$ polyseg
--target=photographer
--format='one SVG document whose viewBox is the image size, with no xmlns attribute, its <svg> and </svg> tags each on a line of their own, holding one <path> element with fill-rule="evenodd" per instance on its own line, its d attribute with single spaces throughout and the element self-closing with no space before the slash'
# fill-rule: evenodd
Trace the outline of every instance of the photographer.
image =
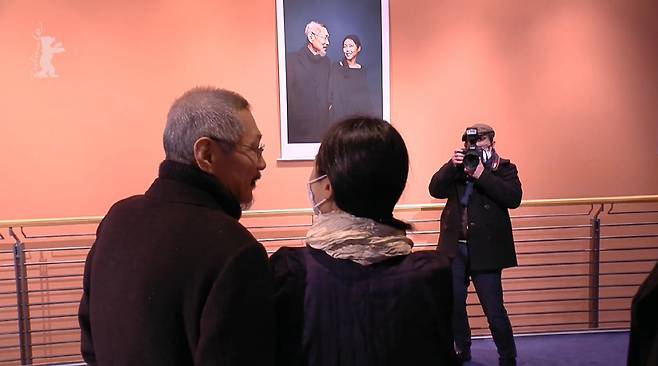
<svg viewBox="0 0 658 366">
<path fill-rule="evenodd" d="M 487 319 L 492 336 L 497 348 L 501 365 L 516 365 L 516 349 L 511 325 L 503 301 L 501 278 L 502 269 L 517 265 L 511 225 L 508 209 L 519 207 L 523 195 L 516 167 L 509 160 L 500 158 L 494 148 L 494 129 L 485 124 L 476 124 L 466 129 L 462 139 L 465 148 L 455 150 L 451 159 L 434 174 L 429 185 L 429 193 L 436 198 L 448 198 L 441 216 L 440 233 L 438 249 L 452 258 L 453 289 L 454 299 L 453 328 L 456 350 L 461 362 L 470 360 L 471 333 L 466 308 L 467 288 L 471 279 Z"/>
</svg>

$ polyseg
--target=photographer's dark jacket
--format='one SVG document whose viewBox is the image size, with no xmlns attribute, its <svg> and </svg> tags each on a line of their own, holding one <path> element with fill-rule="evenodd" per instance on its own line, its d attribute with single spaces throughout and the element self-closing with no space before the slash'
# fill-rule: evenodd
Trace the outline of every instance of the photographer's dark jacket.
<svg viewBox="0 0 658 366">
<path fill-rule="evenodd" d="M 471 270 L 496 270 L 517 265 L 511 224 L 508 209 L 519 207 L 522 197 L 522 190 L 516 166 L 506 159 L 501 159 L 495 170 L 485 168 L 479 179 L 475 180 L 473 191 L 470 197 L 467 210 L 468 242 Z M 449 160 L 433 176 L 429 185 L 429 193 L 436 198 L 448 198 L 447 203 L 442 213 L 438 249 L 451 257 L 455 256 L 456 248 L 462 229 L 462 218 L 463 208 L 460 202 L 465 190 L 467 177 L 461 165 L 456 167 Z"/>
<path fill-rule="evenodd" d="M 82 356 L 88 365 L 190 366 L 221 365 L 271 365 L 274 355 L 274 341 L 272 279 L 265 250 L 238 221 L 241 211 L 238 201 L 211 176 L 191 166 L 166 160 L 160 167 L 160 174 L 145 194 L 128 198 L 115 204 L 98 227 L 96 240 L 87 258 L 83 281 L 84 290 L 79 309 Z"/>
</svg>

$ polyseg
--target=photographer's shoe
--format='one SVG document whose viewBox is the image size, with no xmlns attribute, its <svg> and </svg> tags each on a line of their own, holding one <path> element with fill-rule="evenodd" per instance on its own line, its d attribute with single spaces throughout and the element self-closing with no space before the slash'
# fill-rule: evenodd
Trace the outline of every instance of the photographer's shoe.
<svg viewBox="0 0 658 366">
<path fill-rule="evenodd" d="M 502 366 L 516 366 L 516 358 L 499 358 L 499 365 Z"/>
<path fill-rule="evenodd" d="M 461 351 L 457 352 L 457 358 L 460 363 L 463 364 L 463 363 L 471 360 L 471 355 L 470 348 L 469 350 Z"/>
</svg>

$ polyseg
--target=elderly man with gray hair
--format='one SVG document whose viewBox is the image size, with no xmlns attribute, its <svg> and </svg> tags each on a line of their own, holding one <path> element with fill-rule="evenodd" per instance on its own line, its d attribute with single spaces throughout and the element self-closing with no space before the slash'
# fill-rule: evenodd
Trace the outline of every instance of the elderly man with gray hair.
<svg viewBox="0 0 658 366">
<path fill-rule="evenodd" d="M 298 50 L 287 55 L 286 75 L 288 132 L 288 143 L 319 143 L 329 126 L 329 78 L 331 62 L 326 55 L 327 48 L 329 44 L 329 33 L 325 26 L 315 21 L 310 21 L 305 28 L 305 45 Z"/>
<path fill-rule="evenodd" d="M 145 194 L 131 197 L 115 203 L 99 226 L 96 239 L 86 261 L 83 283 L 84 292 L 80 303 L 81 349 L 84 360 L 91 365 L 268 365 L 273 361 L 273 320 L 272 281 L 265 250 L 238 221 L 242 209 L 253 201 L 252 190 L 266 165 L 262 155 L 261 134 L 250 111 L 249 103 L 240 95 L 227 90 L 204 87 L 190 90 L 175 101 L 170 109 L 164 134 L 165 159 L 160 166 L 159 175 Z"/>
</svg>

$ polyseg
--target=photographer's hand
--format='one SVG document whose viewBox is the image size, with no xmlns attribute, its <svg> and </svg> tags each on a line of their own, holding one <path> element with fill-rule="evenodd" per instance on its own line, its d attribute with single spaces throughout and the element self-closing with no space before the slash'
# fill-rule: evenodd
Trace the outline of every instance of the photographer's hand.
<svg viewBox="0 0 658 366">
<path fill-rule="evenodd" d="M 484 167 L 482 161 L 480 160 L 478 165 L 474 170 L 470 170 L 464 169 L 465 173 L 469 176 L 475 179 L 479 179 L 484 170 Z"/>
<path fill-rule="evenodd" d="M 462 149 L 456 149 L 451 159 L 452 164 L 456 167 L 461 164 L 463 163 L 464 155 Z"/>
</svg>

